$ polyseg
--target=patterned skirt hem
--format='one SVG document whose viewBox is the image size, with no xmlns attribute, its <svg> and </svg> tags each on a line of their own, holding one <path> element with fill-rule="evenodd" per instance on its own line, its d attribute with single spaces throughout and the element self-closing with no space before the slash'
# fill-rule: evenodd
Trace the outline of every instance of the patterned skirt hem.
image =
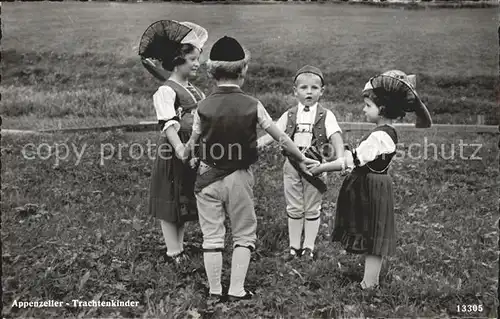
<svg viewBox="0 0 500 319">
<path fill-rule="evenodd" d="M 346 252 L 354 254 L 366 254 L 382 256 L 389 256 L 395 254 L 395 247 L 393 241 L 389 239 L 385 240 L 379 240 L 375 243 L 367 237 L 362 234 L 352 233 L 345 231 L 336 231 L 332 236 L 332 242 L 339 242 L 346 251 Z"/>
</svg>

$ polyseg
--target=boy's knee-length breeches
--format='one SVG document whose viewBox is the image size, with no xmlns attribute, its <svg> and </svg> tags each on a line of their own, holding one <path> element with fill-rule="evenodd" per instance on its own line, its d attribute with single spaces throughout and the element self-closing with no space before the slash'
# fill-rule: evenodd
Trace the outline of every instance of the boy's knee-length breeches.
<svg viewBox="0 0 500 319">
<path fill-rule="evenodd" d="M 288 159 L 286 159 L 283 169 L 284 177 L 284 189 L 286 204 L 287 216 L 293 219 L 298 219 L 305 218 L 309 220 L 319 219 L 321 211 L 322 195 L 320 191 L 299 174 L 295 168 L 290 163 Z M 323 175 L 322 180 L 326 179 Z"/>
<path fill-rule="evenodd" d="M 200 192 L 196 194 L 200 226 L 203 233 L 203 249 L 215 249 L 224 247 L 224 239 L 226 231 L 224 224 L 226 212 L 230 218 L 233 240 L 233 244 L 242 246 L 255 248 L 257 221 L 254 207 L 253 196 L 254 177 L 251 168 L 247 169 L 240 169 L 227 176 L 221 180 L 214 182 L 206 187 Z"/>
</svg>

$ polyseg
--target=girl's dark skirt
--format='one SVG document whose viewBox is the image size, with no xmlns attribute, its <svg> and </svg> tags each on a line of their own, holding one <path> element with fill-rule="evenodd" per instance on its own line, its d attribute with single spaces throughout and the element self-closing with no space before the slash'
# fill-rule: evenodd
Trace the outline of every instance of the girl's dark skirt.
<svg viewBox="0 0 500 319">
<path fill-rule="evenodd" d="M 358 254 L 366 254 L 385 256 L 395 254 L 395 240 L 394 205 L 392 179 L 389 175 L 369 172 L 367 168 L 360 167 L 356 169 L 344 180 L 338 196 L 332 241 L 339 241 L 347 252 Z"/>
<path fill-rule="evenodd" d="M 149 213 L 156 218 L 169 222 L 181 225 L 185 222 L 198 220 L 196 201 L 194 193 L 194 184 L 196 177 L 196 170 L 190 168 L 188 164 L 183 164 L 181 160 L 176 157 L 175 152 L 165 136 L 159 136 L 157 148 L 156 157 L 153 165 L 150 188 Z M 190 132 L 182 129 L 178 133 L 182 142 L 185 143 L 189 140 Z"/>
</svg>

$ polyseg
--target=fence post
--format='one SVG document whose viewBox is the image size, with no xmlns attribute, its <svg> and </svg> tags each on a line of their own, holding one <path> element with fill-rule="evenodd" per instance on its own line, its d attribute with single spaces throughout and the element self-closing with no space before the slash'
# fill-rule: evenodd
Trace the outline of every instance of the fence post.
<svg viewBox="0 0 500 319">
<path fill-rule="evenodd" d="M 484 125 L 485 121 L 485 116 L 483 115 L 477 115 L 477 125 Z"/>
<path fill-rule="evenodd" d="M 352 113 L 350 112 L 346 114 L 346 117 L 345 121 L 348 122 L 352 122 Z"/>
</svg>

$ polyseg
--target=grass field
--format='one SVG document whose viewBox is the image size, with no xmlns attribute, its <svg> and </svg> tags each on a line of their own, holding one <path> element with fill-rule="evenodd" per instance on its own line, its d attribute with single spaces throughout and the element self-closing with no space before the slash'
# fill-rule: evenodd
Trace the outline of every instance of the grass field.
<svg viewBox="0 0 500 319">
<path fill-rule="evenodd" d="M 278 257 L 288 244 L 281 167 L 283 159 L 275 149 L 262 156 L 256 171 L 256 206 L 259 223 L 257 248 L 249 271 L 247 286 L 257 290 L 258 296 L 251 302 L 215 307 L 207 306 L 204 297 L 206 278 L 200 253 L 201 233 L 197 223 L 189 224 L 186 238 L 194 257 L 190 267 L 176 270 L 164 263 L 165 248 L 157 221 L 146 214 L 149 181 L 152 163 L 146 152 L 148 143 L 156 143 L 155 133 L 127 134 L 117 132 L 101 134 L 36 136 L 3 136 L 2 141 L 2 273 L 4 317 L 79 317 L 232 318 L 280 318 L 395 317 L 497 317 L 496 289 L 498 270 L 498 177 L 497 136 L 486 135 L 450 134 L 431 136 L 401 133 L 401 158 L 395 161 L 392 172 L 396 192 L 397 254 L 386 261 L 381 274 L 382 288 L 377 293 L 361 292 L 355 287 L 362 275 L 363 258 L 342 253 L 339 246 L 330 244 L 328 228 L 341 179 L 336 173 L 330 175 L 321 228 L 317 243 L 320 259 L 312 263 L 286 264 Z M 73 299 L 139 301 L 139 307 L 110 308 L 100 307 L 71 307 Z M 10 308 L 14 300 L 22 301 L 53 300 L 68 302 L 70 306 L 59 308 Z M 437 145 L 438 153 L 428 146 L 428 160 L 418 160 L 418 149 L 408 150 L 411 142 Z M 483 312 L 457 313 L 457 305 L 482 305 Z M 57 163 L 54 156 L 55 148 L 63 158 L 63 143 L 71 149 L 70 155 Z M 478 154 L 473 154 L 477 147 L 470 145 L 459 149 L 460 144 L 482 144 Z M 345 138 L 353 143 L 360 136 L 352 134 Z M 230 248 L 226 248 L 225 265 L 229 262 Z M 446 160 L 451 155 L 451 147 L 455 147 L 455 158 Z M 138 145 L 142 145 L 145 154 L 142 158 Z M 464 159 L 474 155 L 482 159 Z M 73 151 L 82 152 L 78 158 Z M 223 277 L 227 283 L 229 273 Z M 52 146 L 51 154 L 46 146 Z"/>
<path fill-rule="evenodd" d="M 257 290 L 257 297 L 249 302 L 214 307 L 206 304 L 204 297 L 206 278 L 200 253 L 201 231 L 196 223 L 189 224 L 186 238 L 193 258 L 191 266 L 177 270 L 164 263 L 165 248 L 157 221 L 146 215 L 152 161 L 148 153 L 139 153 L 156 142 L 156 133 L 124 133 L 119 131 L 107 133 L 1 136 L 2 180 L 1 188 L 3 317 L 70 318 L 111 317 L 204 318 L 471 317 L 498 317 L 496 291 L 498 280 L 498 135 L 457 133 L 400 132 L 400 149 L 391 169 L 396 194 L 397 254 L 384 262 L 379 292 L 362 292 L 355 288 L 363 273 L 363 258 L 343 253 L 339 246 L 329 242 L 329 229 L 341 177 L 331 173 L 323 207 L 324 215 L 317 243 L 320 256 L 316 262 L 285 264 L 279 257 L 288 244 L 281 167 L 283 158 L 275 148 L 269 150 L 255 167 L 255 200 L 259 223 L 257 248 L 248 274 L 247 287 Z M 361 120 L 360 91 L 368 78 L 383 70 L 397 68 L 419 75 L 418 89 L 437 123 L 474 123 L 478 114 L 485 114 L 488 125 L 496 123 L 497 52 L 496 9 L 459 10 L 408 10 L 342 5 L 233 5 L 82 3 L 62 3 L 6 3 L 2 4 L 3 40 L 0 114 L 5 128 L 35 129 L 113 124 L 155 119 L 151 96 L 159 84 L 143 68 L 136 55 L 140 34 L 151 22 L 164 18 L 195 21 L 209 29 L 208 49 L 218 37 L 228 34 L 239 39 L 252 51 L 252 65 L 244 89 L 261 99 L 275 119 L 293 102 L 290 78 L 301 64 L 315 64 L 323 69 L 328 83 L 324 101 L 340 120 Z M 138 307 L 72 307 L 74 300 L 139 301 Z M 64 301 L 69 306 L 20 309 L 12 306 L 13 301 Z M 203 71 L 196 83 L 208 93 L 212 84 Z M 483 311 L 460 313 L 461 305 L 481 306 Z M 344 135 L 345 140 L 353 144 L 361 137 L 356 132 Z M 228 265 L 231 250 L 228 244 L 223 262 Z M 56 161 L 55 151 L 66 158 Z"/>
<path fill-rule="evenodd" d="M 447 9 L 433 10 L 408 10 L 331 4 L 289 5 L 200 5 L 152 3 L 146 4 L 94 3 L 5 3 L 3 7 L 2 103 L 0 109 L 6 128 L 46 128 L 155 119 L 151 96 L 159 84 L 144 70 L 137 56 L 138 41 L 145 28 L 155 20 L 166 18 L 195 21 L 209 29 L 209 39 L 202 60 L 206 60 L 209 49 L 216 39 L 226 34 L 236 37 L 251 50 L 253 57 L 249 76 L 244 89 L 260 98 L 275 118 L 293 103 L 291 77 L 300 66 L 307 63 L 321 67 L 325 72 L 327 85 L 324 100 L 340 120 L 361 120 L 360 91 L 367 79 L 383 70 L 397 68 L 418 75 L 418 89 L 429 107 L 436 123 L 476 123 L 476 114 L 485 114 L 487 124 L 498 124 L 496 105 L 497 51 L 492 43 L 497 43 L 496 9 L 460 10 Z M 203 69 L 196 83 L 208 93 L 212 85 Z"/>
</svg>

